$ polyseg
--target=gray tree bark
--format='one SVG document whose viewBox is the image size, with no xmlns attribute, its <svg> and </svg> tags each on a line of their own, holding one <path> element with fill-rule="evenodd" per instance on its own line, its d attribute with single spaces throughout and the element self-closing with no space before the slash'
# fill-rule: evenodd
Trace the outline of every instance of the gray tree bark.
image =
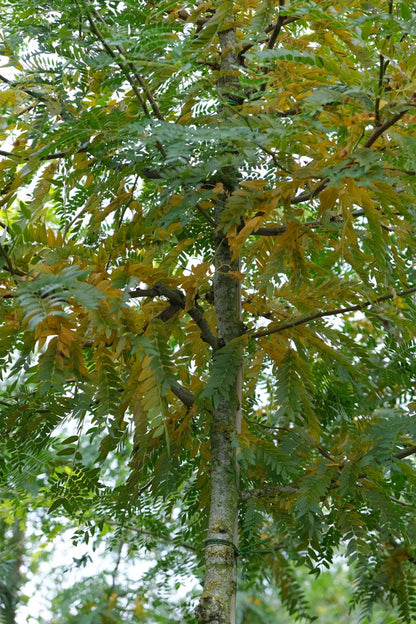
<svg viewBox="0 0 416 624">
<path fill-rule="evenodd" d="M 234 436 L 239 430 L 241 391 L 241 362 L 229 373 L 233 375 L 231 389 L 227 396 L 220 396 L 217 407 L 213 410 L 211 426 L 211 493 L 208 532 L 205 548 L 205 574 L 204 589 L 196 612 L 199 624 L 234 624 L 235 618 L 237 545 L 237 523 L 239 499 L 238 474 Z M 215 271 L 213 282 L 218 338 L 223 345 L 242 334 L 240 283 L 230 276 L 229 271 L 239 271 L 239 258 L 233 259 L 226 237 L 219 227 L 216 240 Z M 236 60 L 234 51 L 236 40 L 234 28 L 219 34 L 222 57 L 221 70 L 225 72 L 235 72 Z M 221 79 L 219 87 L 226 98 L 228 90 L 232 91 L 235 81 L 234 75 L 225 73 Z M 219 226 L 224 208 L 225 197 L 218 201 L 216 208 L 216 221 Z M 228 180 L 233 178 L 231 167 L 224 175 Z"/>
<path fill-rule="evenodd" d="M 236 451 L 233 439 L 236 432 L 236 422 L 239 411 L 238 381 L 239 375 L 237 368 L 233 374 L 232 389 L 227 396 L 219 398 L 218 406 L 213 410 L 211 426 L 211 492 L 209 522 L 205 551 L 205 561 L 206 569 L 204 587 L 197 613 L 200 624 L 233 624 L 234 619 L 236 584 L 236 525 L 239 499 L 238 474 L 236 463 Z M 240 289 L 237 281 L 229 276 L 229 271 L 237 271 L 239 266 L 238 260 L 232 260 L 228 242 L 224 238 L 218 243 L 215 263 L 214 290 L 218 337 L 225 343 L 241 334 L 241 324 L 239 310 Z"/>
</svg>

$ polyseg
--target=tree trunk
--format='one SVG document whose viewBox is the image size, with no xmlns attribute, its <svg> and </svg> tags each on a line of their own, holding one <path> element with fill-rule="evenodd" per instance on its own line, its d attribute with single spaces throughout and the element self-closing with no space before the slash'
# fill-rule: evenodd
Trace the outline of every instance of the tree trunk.
<svg viewBox="0 0 416 624">
<path fill-rule="evenodd" d="M 238 381 L 240 373 L 234 372 L 232 389 L 226 397 L 220 396 L 217 407 L 213 410 L 211 428 L 211 494 L 208 533 L 206 543 L 205 557 L 206 569 L 204 588 L 197 611 L 198 621 L 202 624 L 232 624 L 235 620 L 236 568 L 236 525 L 239 499 L 238 482 L 238 473 L 236 465 L 236 451 L 233 439 L 236 432 L 236 418 L 239 411 Z M 240 284 L 229 276 L 229 271 L 237 271 L 239 266 L 238 260 L 232 260 L 227 240 L 221 236 L 218 242 L 215 262 L 214 291 L 217 320 L 217 328 L 219 339 L 225 343 L 241 334 L 240 305 Z M 217 218 L 221 215 L 220 207 L 217 211 Z"/>
<path fill-rule="evenodd" d="M 205 548 L 205 563 L 206 567 L 204 587 L 197 610 L 197 617 L 200 624 L 235 624 L 235 619 L 238 503 L 239 505 L 238 472 L 234 439 L 239 430 L 241 391 L 241 361 L 234 369 L 231 389 L 227 396 L 220 396 L 217 407 L 213 410 L 211 426 L 211 493 L 208 532 Z M 230 276 L 229 271 L 239 271 L 239 259 L 232 259 L 232 255 L 227 239 L 219 228 L 216 239 L 215 270 L 213 282 L 218 337 L 222 345 L 241 335 L 241 294 L 240 283 Z M 224 97 L 232 96 L 236 81 L 234 72 L 237 64 L 234 50 L 236 41 L 235 30 L 230 29 L 219 33 L 222 60 L 221 65 L 222 76 L 218 86 Z M 224 210 L 225 197 L 216 204 L 216 222 L 218 227 Z M 235 172 L 231 166 L 227 171 L 222 172 L 225 180 L 233 180 Z M 233 190 L 228 183 L 228 192 Z"/>
</svg>

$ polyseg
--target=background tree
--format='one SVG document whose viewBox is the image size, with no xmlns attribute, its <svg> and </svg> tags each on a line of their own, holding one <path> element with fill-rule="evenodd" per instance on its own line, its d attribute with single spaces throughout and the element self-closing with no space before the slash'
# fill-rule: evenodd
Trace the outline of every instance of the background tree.
<svg viewBox="0 0 416 624">
<path fill-rule="evenodd" d="M 78 522 L 86 538 L 100 527 L 100 517 L 111 517 L 121 534 L 132 519 L 141 526 L 176 523 L 169 536 L 194 548 L 194 572 L 205 580 L 195 616 L 199 623 L 228 624 L 234 621 L 237 572 L 261 592 L 264 580 L 273 578 L 288 611 L 309 620 L 308 605 L 293 568 L 301 564 L 318 573 L 342 546 L 357 571 L 355 600 L 367 614 L 379 598 L 394 602 L 404 623 L 414 618 L 414 469 L 415 437 L 414 292 L 415 106 L 413 2 L 337 2 L 324 7 L 312 1 L 174 3 L 53 0 L 42 4 L 6 1 L 3 49 L 10 68 L 2 79 L 1 244 L 1 310 L 0 351 L 5 389 L 1 415 L 3 443 L 9 462 L 5 479 L 40 465 L 34 459 L 48 444 L 60 446 L 47 466 L 44 498 L 51 514 L 63 512 Z M 113 461 L 120 463 L 118 481 L 105 479 Z"/>
<path fill-rule="evenodd" d="M 19 519 L 14 520 L 11 527 L 2 518 L 0 530 L 0 540 L 2 556 L 0 563 L 0 613 L 1 621 L 7 624 L 14 624 L 17 607 L 19 603 L 20 594 L 19 590 L 22 583 L 22 577 L 21 570 L 23 553 L 24 533 L 21 529 Z"/>
</svg>

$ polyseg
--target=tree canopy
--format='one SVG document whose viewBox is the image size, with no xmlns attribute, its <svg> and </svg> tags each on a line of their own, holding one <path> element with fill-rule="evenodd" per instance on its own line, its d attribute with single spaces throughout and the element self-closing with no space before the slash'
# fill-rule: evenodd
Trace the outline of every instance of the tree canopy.
<svg viewBox="0 0 416 624">
<path fill-rule="evenodd" d="M 77 525 L 79 539 L 93 539 L 111 528 L 137 552 L 147 547 L 163 565 L 160 544 L 170 542 L 165 568 L 200 577 L 203 587 L 195 613 L 185 606 L 181 618 L 201 624 L 234 624 L 237 587 L 262 596 L 271 582 L 279 588 L 280 601 L 290 613 L 309 622 L 313 619 L 295 568 L 302 565 L 316 575 L 342 551 L 355 576 L 353 601 L 368 618 L 377 600 L 394 606 L 402 623 L 415 619 L 416 387 L 415 340 L 416 44 L 415 3 L 380 0 L 321 3 L 310 0 L 215 0 L 204 2 L 81 0 L 4 0 L 0 76 L 0 210 L 1 512 L 3 541 L 20 532 L 31 509 L 49 510 L 44 530 L 52 530 L 53 519 L 64 515 Z M 157 622 L 145 600 L 122 620 Z M 18 582 L 0 585 L 3 612 L 16 600 Z M 111 600 L 97 622 L 118 621 Z"/>
</svg>

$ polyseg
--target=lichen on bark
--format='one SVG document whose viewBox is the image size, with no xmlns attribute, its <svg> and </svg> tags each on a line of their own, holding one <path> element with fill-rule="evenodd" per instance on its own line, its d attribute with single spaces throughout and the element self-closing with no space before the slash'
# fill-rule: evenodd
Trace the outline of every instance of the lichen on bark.
<svg viewBox="0 0 416 624">
<path fill-rule="evenodd" d="M 196 613 L 199 624 L 233 624 L 235 620 L 236 566 L 237 549 L 235 544 L 239 497 L 238 484 L 238 473 L 234 440 L 240 405 L 238 362 L 233 372 L 229 374 L 234 376 L 229 385 L 230 389 L 226 396 L 221 395 L 212 414 L 210 439 L 211 451 L 211 492 L 208 531 L 205 549 L 205 576 L 204 589 Z M 216 236 L 215 272 L 213 280 L 213 288 L 217 325 L 217 333 L 221 345 L 241 335 L 241 302 L 240 285 L 229 272 L 239 271 L 240 265 L 239 258 L 234 258 L 225 235 L 221 227 L 225 208 L 226 194 L 233 191 L 232 185 L 228 184 L 224 190 L 224 196 L 219 198 L 215 207 L 216 221 L 218 227 Z M 236 42 L 235 29 L 230 29 L 219 34 L 222 61 L 221 65 L 222 77 L 218 87 L 224 97 L 235 88 L 234 69 L 236 65 L 235 46 Z M 223 172 L 227 180 L 238 180 L 238 172 L 230 170 Z"/>
</svg>

